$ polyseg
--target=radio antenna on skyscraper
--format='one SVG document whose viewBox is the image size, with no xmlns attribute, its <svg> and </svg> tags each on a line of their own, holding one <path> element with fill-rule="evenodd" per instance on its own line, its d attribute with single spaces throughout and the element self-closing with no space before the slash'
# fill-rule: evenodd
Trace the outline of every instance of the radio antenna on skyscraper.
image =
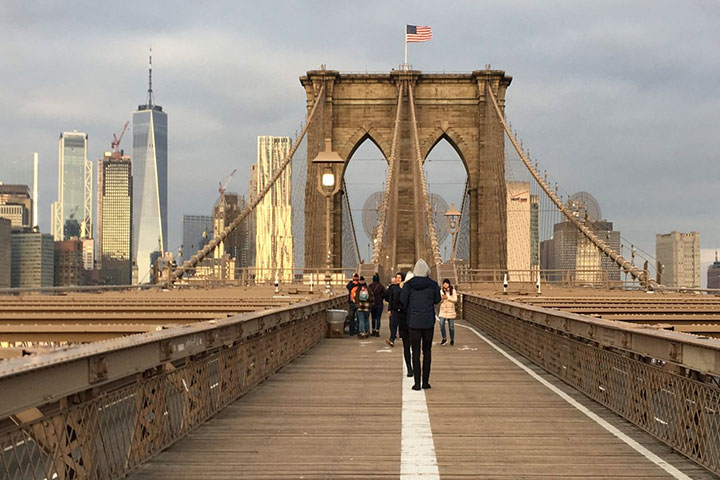
<svg viewBox="0 0 720 480">
<path fill-rule="evenodd" d="M 152 49 L 150 46 L 149 55 L 149 78 L 148 99 L 147 104 L 150 106 L 154 105 L 153 104 L 152 79 Z"/>
</svg>

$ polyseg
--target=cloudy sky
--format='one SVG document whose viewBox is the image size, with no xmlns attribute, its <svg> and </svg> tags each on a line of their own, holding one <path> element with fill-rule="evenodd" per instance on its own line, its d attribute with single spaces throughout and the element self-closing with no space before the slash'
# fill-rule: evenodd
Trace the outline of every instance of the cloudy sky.
<svg viewBox="0 0 720 480">
<path fill-rule="evenodd" d="M 514 77 L 507 99 L 507 114 L 530 150 L 567 192 L 590 191 L 599 200 L 604 214 L 629 239 L 653 253 L 655 232 L 700 230 L 702 249 L 719 248 L 720 156 L 720 2 L 716 0 L 608 1 L 455 1 L 433 2 L 344 1 L 264 2 L 127 2 L 123 4 L 88 1 L 60 2 L 3 0 L 0 9 L 0 182 L 32 183 L 32 151 L 41 153 L 41 230 L 49 232 L 49 205 L 57 196 L 57 139 L 60 131 L 75 129 L 89 133 L 89 157 L 96 160 L 147 94 L 147 47 L 153 45 L 155 100 L 169 113 L 170 187 L 170 247 L 179 246 L 181 214 L 208 212 L 217 194 L 217 182 L 238 167 L 232 189 L 245 193 L 250 165 L 256 158 L 256 135 L 293 135 L 304 115 L 304 95 L 297 76 L 322 64 L 341 71 L 387 71 L 402 62 L 404 24 L 432 25 L 433 41 L 410 46 L 410 64 L 425 71 L 472 71 L 489 63 Z"/>
</svg>

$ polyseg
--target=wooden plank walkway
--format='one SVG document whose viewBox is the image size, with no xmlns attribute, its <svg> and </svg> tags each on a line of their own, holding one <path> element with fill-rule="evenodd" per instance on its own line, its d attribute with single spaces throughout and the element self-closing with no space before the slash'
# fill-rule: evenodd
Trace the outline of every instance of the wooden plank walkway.
<svg viewBox="0 0 720 480">
<path fill-rule="evenodd" d="M 249 478 L 257 479 L 310 478 L 401 478 L 402 441 L 407 442 L 408 426 L 403 434 L 403 395 L 425 395 L 439 478 L 500 478 L 509 479 L 602 478 L 663 479 L 674 478 L 510 361 L 469 330 L 456 325 L 456 346 L 433 346 L 432 389 L 420 392 L 403 391 L 404 375 L 400 340 L 394 349 L 385 346 L 381 337 L 361 341 L 353 338 L 327 339 L 310 351 L 129 476 L 134 479 Z M 716 477 L 532 365 L 532 370 L 690 478 L 705 479 Z M 438 478 L 408 474 L 402 478 Z M 526 367 L 530 363 L 515 355 Z"/>
</svg>

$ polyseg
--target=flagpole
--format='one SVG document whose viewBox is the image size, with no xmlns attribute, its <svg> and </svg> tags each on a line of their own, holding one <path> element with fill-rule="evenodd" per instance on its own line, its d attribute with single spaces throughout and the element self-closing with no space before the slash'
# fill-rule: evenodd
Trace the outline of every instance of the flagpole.
<svg viewBox="0 0 720 480">
<path fill-rule="evenodd" d="M 407 25 L 405 28 L 406 31 L 404 37 L 405 37 L 404 52 L 404 63 L 403 70 L 408 70 L 407 63 L 408 63 L 407 56 Z"/>
<path fill-rule="evenodd" d="M 405 41 L 404 50 L 404 70 L 406 70 L 408 69 L 407 64 L 408 66 L 407 51 L 407 41 Z"/>
</svg>

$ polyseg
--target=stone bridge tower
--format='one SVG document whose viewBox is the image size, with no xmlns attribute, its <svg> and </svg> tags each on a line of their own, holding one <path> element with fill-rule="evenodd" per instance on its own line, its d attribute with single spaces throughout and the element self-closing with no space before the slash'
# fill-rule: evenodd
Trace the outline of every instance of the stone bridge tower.
<svg viewBox="0 0 720 480">
<path fill-rule="evenodd" d="M 504 134 L 487 89 L 494 91 L 503 111 L 506 90 L 512 79 L 502 71 L 486 69 L 460 74 L 428 74 L 417 71 L 394 71 L 384 74 L 347 74 L 325 69 L 308 72 L 299 79 L 306 91 L 308 109 L 312 106 L 321 86 L 325 85 L 325 99 L 308 131 L 307 142 L 308 180 L 306 191 L 305 265 L 309 268 L 325 267 L 325 200 L 317 189 L 315 171 L 311 161 L 324 146 L 324 138 L 332 139 L 332 147 L 345 161 L 345 168 L 357 148 L 367 139 L 374 142 L 386 159 L 390 156 L 399 90 L 404 81 L 413 84 L 421 156 L 424 160 L 435 145 L 444 138 L 455 148 L 466 169 L 469 181 L 470 249 L 469 267 L 503 269 L 506 265 L 506 204 Z M 411 264 L 421 255 L 430 261 L 418 239 L 416 224 L 422 216 L 416 203 L 413 161 L 414 144 L 411 132 L 410 107 L 407 87 L 403 96 L 396 157 L 398 177 L 390 206 L 387 243 L 391 247 L 381 264 L 387 272 Z M 341 191 L 333 199 L 331 217 L 333 266 L 342 266 L 342 200 Z"/>
</svg>

